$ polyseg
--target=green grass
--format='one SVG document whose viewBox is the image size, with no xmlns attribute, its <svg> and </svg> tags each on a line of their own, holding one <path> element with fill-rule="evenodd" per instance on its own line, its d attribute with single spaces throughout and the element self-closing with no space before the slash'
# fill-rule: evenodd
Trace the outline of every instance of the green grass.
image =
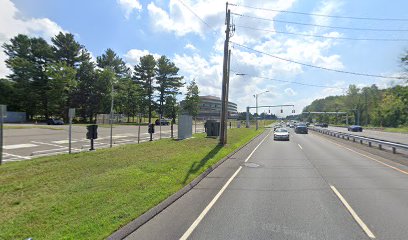
<svg viewBox="0 0 408 240">
<path fill-rule="evenodd" d="M 384 128 L 383 131 L 390 132 L 406 133 L 408 133 L 408 127 L 400 127 L 398 128 Z"/>
<path fill-rule="evenodd" d="M 228 137 L 229 144 L 225 147 L 217 146 L 218 140 L 213 138 L 206 138 L 204 134 L 195 134 L 193 138 L 181 141 L 167 139 L 141 144 L 125 145 L 111 149 L 103 149 L 92 152 L 45 157 L 29 161 L 8 163 L 0 166 L 0 239 L 25 239 L 31 237 L 35 239 L 104 239 L 116 230 L 142 214 L 162 201 L 186 185 L 206 169 L 263 131 L 251 129 L 242 128 L 229 130 Z"/>
<path fill-rule="evenodd" d="M 5 129 L 28 129 L 37 128 L 41 129 L 58 130 L 65 130 L 62 128 L 53 127 L 47 126 L 13 126 L 15 125 L 11 126 L 5 125 L 2 127 Z"/>
</svg>

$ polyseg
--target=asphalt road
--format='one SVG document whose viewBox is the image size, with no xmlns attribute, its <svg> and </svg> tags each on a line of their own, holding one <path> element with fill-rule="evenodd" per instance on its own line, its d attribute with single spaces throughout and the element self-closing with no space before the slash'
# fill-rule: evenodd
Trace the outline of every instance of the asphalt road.
<svg viewBox="0 0 408 240">
<path fill-rule="evenodd" d="M 406 224 L 408 220 L 408 167 L 398 164 L 351 147 L 346 147 L 315 133 L 300 135 L 291 132 L 291 140 L 287 142 L 273 141 L 272 136 L 266 133 L 226 161 L 200 182 L 197 186 L 151 220 L 130 235 L 126 239 L 178 239 L 182 237 L 186 239 L 345 239 L 397 239 L 406 240 L 408 235 Z M 265 136 L 265 139 L 248 159 L 248 157 Z"/>
<path fill-rule="evenodd" d="M 363 129 L 363 132 L 351 132 L 347 131 L 347 128 L 341 127 L 337 127 L 329 126 L 328 129 L 331 130 L 342 132 L 350 133 L 351 134 L 363 136 L 368 137 L 385 140 L 395 142 L 406 144 L 408 144 L 408 134 L 404 133 L 398 133 L 381 131 L 375 130 Z"/>
<path fill-rule="evenodd" d="M 9 124 L 6 126 L 22 126 L 28 128 L 18 129 L 4 129 L 3 161 L 6 162 L 28 160 L 36 157 L 67 153 L 68 151 L 69 125 L 55 126 L 41 126 L 55 129 L 45 129 L 38 126 L 27 124 L 19 124 L 13 125 Z M 113 129 L 113 146 L 117 146 L 123 144 L 138 143 L 138 126 L 120 125 L 115 125 Z M 72 130 L 72 152 L 89 151 L 90 147 L 90 140 L 86 139 L 86 125 L 77 126 L 73 125 Z M 110 128 L 105 126 L 98 128 L 98 138 L 94 142 L 94 149 L 106 148 L 110 146 Z M 160 135 L 160 127 L 156 126 L 153 140 L 164 138 L 171 138 L 171 133 L 170 126 L 162 126 Z M 140 142 L 144 142 L 149 141 L 150 137 L 147 126 L 140 126 Z M 197 132 L 204 132 L 203 126 L 197 126 Z M 177 137 L 177 124 L 174 127 L 174 137 Z"/>
</svg>

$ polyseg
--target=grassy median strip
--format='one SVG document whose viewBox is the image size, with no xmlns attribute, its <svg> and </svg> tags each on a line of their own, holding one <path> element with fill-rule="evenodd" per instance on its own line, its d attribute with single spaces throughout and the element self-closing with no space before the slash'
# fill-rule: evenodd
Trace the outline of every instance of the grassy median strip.
<svg viewBox="0 0 408 240">
<path fill-rule="evenodd" d="M 93 152 L 45 157 L 29 161 L 9 163 L 0 166 L 0 239 L 25 239 L 30 237 L 34 239 L 103 239 L 119 228 L 156 205 L 187 184 L 209 167 L 263 131 L 251 129 L 242 128 L 228 130 L 228 146 L 224 147 L 217 146 L 218 140 L 213 138 L 206 138 L 204 134 L 195 134 L 193 138 L 181 141 L 168 139 L 141 144 L 125 145 L 111 149 L 103 149 Z"/>
</svg>

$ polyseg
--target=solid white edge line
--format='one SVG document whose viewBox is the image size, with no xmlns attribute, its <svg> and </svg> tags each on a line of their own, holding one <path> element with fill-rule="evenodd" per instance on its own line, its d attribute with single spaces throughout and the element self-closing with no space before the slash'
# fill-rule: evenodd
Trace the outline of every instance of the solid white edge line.
<svg viewBox="0 0 408 240">
<path fill-rule="evenodd" d="M 369 237 L 373 239 L 376 238 L 369 228 L 367 226 L 361 219 L 348 203 L 340 193 L 334 186 L 330 185 L 330 187 L 332 190 L 337 196 L 346 208 L 350 213 L 355 220 L 360 226 L 367 235 Z"/>
<path fill-rule="evenodd" d="M 299 143 L 298 145 L 300 149 L 303 149 L 301 145 Z"/>
<path fill-rule="evenodd" d="M 245 160 L 244 162 L 247 162 L 252 156 L 257 149 L 267 138 L 271 132 L 271 130 L 265 137 L 255 148 Z"/>
<path fill-rule="evenodd" d="M 240 166 L 230 178 L 217 194 L 212 200 L 206 207 L 198 217 L 193 223 L 187 230 L 180 239 L 181 240 L 186 240 L 191 234 L 201 221 L 208 212 L 212 207 L 225 190 L 231 182 L 240 171 L 242 168 L 242 166 Z"/>
<path fill-rule="evenodd" d="M 193 223 L 182 236 L 179 240 L 186 240 L 202 220 L 204 217 L 212 207 L 228 186 L 240 171 L 242 168 L 242 166 L 240 166 L 225 184 L 217 194 L 212 200 L 201 213 L 198 217 Z M 244 162 L 247 162 L 259 146 L 263 143 L 265 139 L 269 136 L 270 132 L 265 137 L 255 148 L 245 160 Z"/>
</svg>

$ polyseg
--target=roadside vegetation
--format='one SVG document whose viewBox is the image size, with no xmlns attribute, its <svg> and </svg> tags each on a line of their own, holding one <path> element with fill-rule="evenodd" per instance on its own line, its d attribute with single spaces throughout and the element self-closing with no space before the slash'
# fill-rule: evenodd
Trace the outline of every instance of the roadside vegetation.
<svg viewBox="0 0 408 240">
<path fill-rule="evenodd" d="M 4 125 L 3 128 L 6 129 L 28 129 L 37 128 L 41 129 L 56 130 L 66 130 L 63 128 L 54 127 L 46 126 L 38 126 L 34 125 L 26 126 L 10 125 Z"/>
<path fill-rule="evenodd" d="M 9 163 L 0 166 L 0 239 L 26 239 L 31 237 L 35 239 L 104 239 L 116 230 L 136 218 L 174 193 L 190 182 L 206 169 L 263 131 L 259 130 L 241 128 L 228 130 L 228 145 L 224 147 L 218 146 L 218 139 L 205 137 L 205 134 L 195 134 L 193 138 L 180 141 L 168 139 L 141 144 L 125 145 L 118 147 L 83 153 L 45 157 L 29 161 Z"/>
<path fill-rule="evenodd" d="M 310 105 L 304 108 L 304 112 L 337 112 L 349 112 L 349 124 L 357 124 L 376 127 L 385 127 L 386 131 L 393 131 L 397 132 L 401 129 L 408 127 L 408 86 L 398 86 L 386 89 L 380 89 L 375 85 L 368 87 L 359 88 L 354 85 L 350 85 L 346 95 L 338 96 L 332 96 L 313 101 Z M 346 115 L 324 114 L 319 115 L 309 114 L 311 115 L 304 114 L 300 117 L 306 118 L 310 123 L 314 118 L 318 122 L 325 122 L 338 125 L 346 123 Z"/>
</svg>

